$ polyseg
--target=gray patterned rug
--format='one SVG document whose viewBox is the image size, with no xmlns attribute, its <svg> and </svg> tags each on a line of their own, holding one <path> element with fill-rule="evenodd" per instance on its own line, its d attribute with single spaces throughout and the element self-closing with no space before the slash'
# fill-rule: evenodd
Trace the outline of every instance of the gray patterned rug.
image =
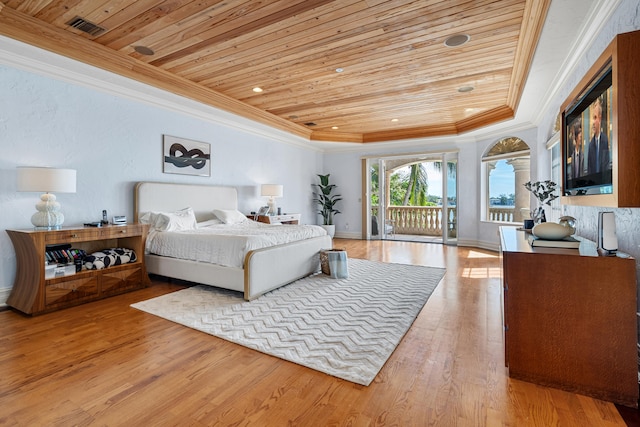
<svg viewBox="0 0 640 427">
<path fill-rule="evenodd" d="M 334 279 L 320 273 L 304 278 L 266 294 L 251 302 L 243 301 L 241 293 L 205 286 L 196 286 L 134 304 L 132 307 L 250 348 L 362 385 L 370 384 L 403 337 L 445 273 L 444 269 L 439 268 L 375 262 L 349 258 L 349 279 Z"/>
</svg>

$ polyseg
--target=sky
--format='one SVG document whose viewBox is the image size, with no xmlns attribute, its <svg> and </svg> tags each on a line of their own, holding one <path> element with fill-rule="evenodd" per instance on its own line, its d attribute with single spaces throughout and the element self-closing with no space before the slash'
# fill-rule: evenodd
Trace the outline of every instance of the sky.
<svg viewBox="0 0 640 427">
<path fill-rule="evenodd" d="M 490 197 L 498 197 L 503 194 L 508 195 L 515 193 L 515 179 L 512 165 L 508 165 L 506 160 L 501 160 L 497 162 L 496 167 L 491 173 L 489 187 L 490 185 Z M 429 195 L 442 197 L 442 172 L 433 166 L 433 162 L 426 163 L 429 186 Z M 408 174 L 409 166 L 400 170 Z"/>
<path fill-rule="evenodd" d="M 507 160 L 501 160 L 496 163 L 496 168 L 492 171 L 489 179 L 490 197 L 498 197 L 503 194 L 508 195 L 515 193 L 515 178 L 512 166 L 507 164 Z"/>
</svg>

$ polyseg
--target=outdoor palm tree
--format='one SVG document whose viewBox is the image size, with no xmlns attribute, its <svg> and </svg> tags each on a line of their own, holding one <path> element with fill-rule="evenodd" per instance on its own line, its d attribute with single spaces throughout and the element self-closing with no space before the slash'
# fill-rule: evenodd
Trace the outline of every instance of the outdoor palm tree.
<svg viewBox="0 0 640 427">
<path fill-rule="evenodd" d="M 405 194 L 403 204 L 405 206 L 425 206 L 427 202 L 428 189 L 429 185 L 427 172 L 424 163 L 415 163 L 410 166 L 409 181 L 406 193 Z"/>
</svg>

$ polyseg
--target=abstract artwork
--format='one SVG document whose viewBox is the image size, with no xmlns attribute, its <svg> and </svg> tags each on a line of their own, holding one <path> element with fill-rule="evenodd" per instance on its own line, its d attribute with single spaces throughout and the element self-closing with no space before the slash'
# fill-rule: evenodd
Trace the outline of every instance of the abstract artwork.
<svg viewBox="0 0 640 427">
<path fill-rule="evenodd" d="M 210 144 L 167 135 L 163 135 L 163 172 L 166 173 L 191 175 L 202 176 L 210 176 Z"/>
</svg>

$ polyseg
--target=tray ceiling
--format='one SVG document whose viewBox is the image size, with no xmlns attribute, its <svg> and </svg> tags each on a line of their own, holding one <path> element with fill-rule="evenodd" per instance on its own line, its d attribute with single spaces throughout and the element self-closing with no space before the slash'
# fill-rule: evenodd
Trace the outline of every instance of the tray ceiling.
<svg viewBox="0 0 640 427">
<path fill-rule="evenodd" d="M 6 0 L 0 3 L 0 34 L 82 61 L 313 140 L 367 142 L 456 134 L 480 128 L 514 116 L 551 0 L 389 0 L 283 0 L 279 1 L 233 0 L 219 1 L 163 0 Z"/>
</svg>

